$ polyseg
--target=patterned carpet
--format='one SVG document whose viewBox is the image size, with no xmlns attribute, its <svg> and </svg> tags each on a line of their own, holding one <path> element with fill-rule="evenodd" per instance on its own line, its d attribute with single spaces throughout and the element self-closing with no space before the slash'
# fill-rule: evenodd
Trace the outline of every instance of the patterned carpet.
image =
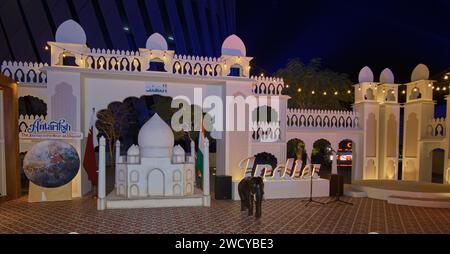
<svg viewBox="0 0 450 254">
<path fill-rule="evenodd" d="M 345 199 L 354 203 L 353 206 L 337 204 L 322 205 L 312 204 L 306 207 L 304 200 L 295 199 L 275 200 L 267 200 L 263 202 L 263 217 L 259 219 L 248 217 L 246 213 L 239 211 L 240 202 L 232 201 L 212 201 L 211 208 L 164 208 L 96 211 L 96 200 L 92 198 L 84 198 L 66 202 L 38 203 L 30 204 L 24 198 L 0 204 L 0 233 L 54 233 L 63 234 L 71 232 L 84 233 L 224 233 L 241 233 L 245 234 L 260 233 L 285 233 L 289 234 L 298 233 L 339 233 L 366 234 L 370 232 L 387 233 L 450 233 L 450 209 L 443 209 L 401 206 L 388 204 L 384 201 L 365 198 Z M 318 200 L 325 201 L 329 198 L 323 198 Z"/>
</svg>

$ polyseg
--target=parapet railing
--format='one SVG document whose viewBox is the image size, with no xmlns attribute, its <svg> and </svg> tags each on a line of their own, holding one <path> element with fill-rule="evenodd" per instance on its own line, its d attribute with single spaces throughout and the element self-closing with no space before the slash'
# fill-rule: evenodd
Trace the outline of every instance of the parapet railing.
<svg viewBox="0 0 450 254">
<path fill-rule="evenodd" d="M 253 122 L 251 126 L 252 134 L 252 140 L 258 142 L 276 142 L 280 140 L 281 138 L 281 134 L 280 123 L 278 122 L 267 122 L 261 121 L 259 122 Z"/>
<path fill-rule="evenodd" d="M 252 76 L 251 79 L 255 80 L 255 82 L 252 86 L 252 92 L 253 94 L 262 95 L 281 95 L 284 88 L 285 87 L 284 82 L 282 78 L 277 78 L 258 76 Z"/>
<path fill-rule="evenodd" d="M 288 109 L 287 116 L 287 128 L 330 128 L 351 129 L 355 129 L 359 128 L 359 121 L 358 114 L 353 111 L 320 110 L 306 109 Z"/>
<path fill-rule="evenodd" d="M 43 67 L 48 65 L 43 63 L 21 62 L 3 61 L 1 68 L 1 73 L 6 76 L 17 81 L 17 82 L 33 84 L 47 84 L 47 74 L 39 70 Z"/>
<path fill-rule="evenodd" d="M 426 137 L 431 138 L 444 138 L 446 134 L 446 119 L 444 118 L 433 118 L 428 122 L 426 130 Z"/>
</svg>

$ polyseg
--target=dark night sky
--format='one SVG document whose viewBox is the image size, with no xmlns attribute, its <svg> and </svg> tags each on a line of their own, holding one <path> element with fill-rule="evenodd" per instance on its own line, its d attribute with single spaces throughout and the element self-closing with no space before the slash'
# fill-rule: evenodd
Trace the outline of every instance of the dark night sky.
<svg viewBox="0 0 450 254">
<path fill-rule="evenodd" d="M 300 0 L 296 1 L 280 0 L 237 0 L 237 33 L 243 40 L 247 47 L 247 55 L 254 57 L 255 71 L 259 67 L 271 73 L 284 66 L 288 59 L 298 57 L 305 61 L 315 57 L 322 58 L 325 67 L 335 71 L 348 73 L 353 81 L 357 81 L 357 74 L 363 66 L 368 65 L 372 69 L 377 80 L 382 69 L 389 67 L 396 77 L 396 82 L 405 83 L 409 81 L 412 69 L 421 62 L 429 66 L 431 74 L 437 74 L 450 67 L 450 0 L 409 1 L 397 0 L 358 1 L 354 0 Z"/>
</svg>

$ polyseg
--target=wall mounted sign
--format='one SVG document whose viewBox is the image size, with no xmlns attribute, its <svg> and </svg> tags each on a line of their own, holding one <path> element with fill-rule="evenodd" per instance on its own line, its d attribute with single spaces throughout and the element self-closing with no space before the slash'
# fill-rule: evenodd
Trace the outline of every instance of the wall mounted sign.
<svg viewBox="0 0 450 254">
<path fill-rule="evenodd" d="M 38 117 L 34 122 L 29 125 L 27 129 L 19 134 L 19 137 L 23 139 L 82 139 L 83 135 L 81 132 L 72 132 L 72 126 L 64 119 L 53 120 L 48 122 Z"/>
<path fill-rule="evenodd" d="M 148 84 L 150 85 L 146 85 L 145 89 L 146 93 L 159 94 L 167 94 L 168 87 L 167 84 Z"/>
</svg>

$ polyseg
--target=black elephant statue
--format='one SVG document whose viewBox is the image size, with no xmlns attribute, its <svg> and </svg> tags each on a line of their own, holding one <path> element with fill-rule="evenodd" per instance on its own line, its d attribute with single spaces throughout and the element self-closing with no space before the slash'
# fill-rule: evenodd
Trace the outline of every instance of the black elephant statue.
<svg viewBox="0 0 450 254">
<path fill-rule="evenodd" d="M 242 179 L 238 185 L 238 190 L 241 201 L 241 211 L 248 209 L 248 215 L 251 216 L 253 215 L 253 208 L 255 205 L 255 217 L 260 218 L 262 213 L 261 208 L 264 192 L 264 182 L 262 177 L 246 177 Z"/>
</svg>

